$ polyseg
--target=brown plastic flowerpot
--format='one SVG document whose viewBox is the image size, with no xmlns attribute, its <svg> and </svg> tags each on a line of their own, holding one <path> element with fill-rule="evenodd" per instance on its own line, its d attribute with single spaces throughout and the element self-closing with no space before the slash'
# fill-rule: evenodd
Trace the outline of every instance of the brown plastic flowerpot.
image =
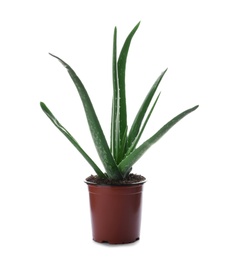
<svg viewBox="0 0 233 260">
<path fill-rule="evenodd" d="M 86 182 L 88 185 L 90 202 L 90 206 L 92 226 L 93 240 L 100 243 L 106 242 L 112 244 L 118 244 L 129 243 L 134 242 L 139 239 L 140 235 L 141 218 L 142 200 L 143 182 L 138 184 L 126 185 L 122 186 L 104 185 L 98 185 Z"/>
</svg>

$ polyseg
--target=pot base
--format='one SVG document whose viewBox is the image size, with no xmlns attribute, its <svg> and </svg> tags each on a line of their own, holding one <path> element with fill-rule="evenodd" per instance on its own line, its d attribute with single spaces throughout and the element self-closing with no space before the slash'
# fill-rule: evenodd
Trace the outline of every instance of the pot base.
<svg viewBox="0 0 233 260">
<path fill-rule="evenodd" d="M 139 238 L 134 239 L 136 240 L 122 241 L 113 241 L 115 240 L 111 241 L 109 241 L 95 240 L 93 237 L 93 241 L 97 242 L 98 243 L 116 244 L 126 244 L 133 243 L 139 240 Z"/>
</svg>

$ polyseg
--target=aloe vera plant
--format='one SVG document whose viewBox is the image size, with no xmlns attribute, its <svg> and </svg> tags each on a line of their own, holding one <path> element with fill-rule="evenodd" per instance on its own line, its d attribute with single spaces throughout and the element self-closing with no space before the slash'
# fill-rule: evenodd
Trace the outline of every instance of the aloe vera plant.
<svg viewBox="0 0 233 260">
<path fill-rule="evenodd" d="M 106 178 L 116 180 L 125 179 L 130 174 L 132 167 L 151 146 L 155 143 L 170 129 L 180 120 L 198 108 L 198 105 L 186 110 L 175 117 L 166 124 L 151 137 L 138 146 L 138 144 L 146 125 L 160 96 L 160 92 L 153 101 L 153 98 L 160 83 L 167 70 L 161 73 L 161 74 L 152 86 L 138 111 L 130 129 L 128 129 L 127 118 L 127 106 L 125 90 L 125 78 L 127 58 L 131 41 L 140 24 L 139 22 L 129 34 L 125 41 L 117 60 L 117 28 L 114 29 L 112 64 L 113 88 L 111 125 L 110 144 L 109 146 L 102 129 L 92 103 L 86 90 L 83 84 L 72 68 L 65 62 L 57 56 L 49 54 L 60 61 L 67 70 L 76 87 L 82 101 L 90 131 L 97 151 L 105 170 L 106 171 L 102 171 L 83 149 L 75 139 L 60 123 L 45 104 L 41 101 L 40 105 L 42 109 L 52 122 L 67 138 L 77 149 L 83 156 L 100 178 Z"/>
</svg>

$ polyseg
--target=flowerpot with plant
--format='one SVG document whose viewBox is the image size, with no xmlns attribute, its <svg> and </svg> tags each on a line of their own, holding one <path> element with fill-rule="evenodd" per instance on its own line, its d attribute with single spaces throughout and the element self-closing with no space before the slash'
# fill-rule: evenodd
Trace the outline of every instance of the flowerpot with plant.
<svg viewBox="0 0 233 260">
<path fill-rule="evenodd" d="M 132 173 L 132 167 L 150 147 L 154 144 L 178 122 L 187 115 L 196 110 L 198 105 L 184 111 L 172 119 L 148 139 L 143 142 L 139 145 L 139 141 L 160 96 L 160 93 L 154 98 L 157 89 L 163 77 L 167 70 L 163 71 L 152 86 L 141 105 L 130 128 L 128 128 L 127 119 L 127 107 L 125 85 L 125 77 L 127 57 L 131 41 L 140 24 L 139 22 L 129 34 L 124 43 L 118 58 L 117 57 L 117 28 L 114 29 L 112 63 L 113 88 L 112 105 L 111 125 L 110 142 L 108 143 L 105 136 L 87 91 L 82 82 L 75 72 L 68 64 L 58 57 L 51 54 L 54 58 L 58 59 L 67 70 L 80 96 L 86 116 L 92 138 L 99 156 L 104 168 L 103 172 L 79 144 L 76 140 L 56 118 L 46 105 L 42 101 L 40 105 L 42 109 L 52 122 L 66 137 L 70 141 L 86 160 L 90 164 L 96 175 L 91 175 L 84 180 L 88 184 L 89 193 L 92 225 L 93 239 L 98 242 L 105 242 L 117 244 L 133 242 L 139 239 L 140 235 L 142 189 L 146 180 L 144 176 Z"/>
</svg>

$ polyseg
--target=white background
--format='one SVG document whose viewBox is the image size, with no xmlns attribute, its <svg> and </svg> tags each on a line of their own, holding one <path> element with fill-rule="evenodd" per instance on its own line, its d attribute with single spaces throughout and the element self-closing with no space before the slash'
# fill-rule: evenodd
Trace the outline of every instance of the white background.
<svg viewBox="0 0 233 260">
<path fill-rule="evenodd" d="M 233 9 L 231 1 L 197 1 L 146 1 L 101 1 L 68 1 L 9 1 L 0 2 L 0 121 L 1 125 L 0 146 L 1 155 L 0 168 L 0 260 L 90 259 L 139 259 L 143 258 L 163 260 L 180 259 L 233 260 L 233 200 L 232 133 L 233 41 L 232 37 Z M 168 67 L 167 72 L 160 86 L 162 94 L 142 139 L 148 138 L 165 123 L 180 112 L 199 103 L 199 108 L 184 119 L 147 152 L 135 166 L 133 172 L 144 175 L 148 180 L 144 187 L 144 193 L 141 238 L 137 243 L 121 246 L 113 246 L 98 244 L 92 241 L 87 188 L 83 180 L 94 172 L 78 152 L 52 124 L 40 109 L 39 102 L 44 101 L 57 117 L 101 167 L 92 142 L 78 95 L 66 71 L 57 60 L 48 55 L 48 51 L 60 57 L 73 67 L 87 88 L 107 137 L 109 133 L 112 90 L 111 71 L 112 39 L 114 26 L 118 27 L 118 51 L 130 30 L 141 20 L 140 26 L 133 40 L 128 58 L 127 77 L 128 118 L 130 124 L 145 95 L 159 74 Z"/>
</svg>

